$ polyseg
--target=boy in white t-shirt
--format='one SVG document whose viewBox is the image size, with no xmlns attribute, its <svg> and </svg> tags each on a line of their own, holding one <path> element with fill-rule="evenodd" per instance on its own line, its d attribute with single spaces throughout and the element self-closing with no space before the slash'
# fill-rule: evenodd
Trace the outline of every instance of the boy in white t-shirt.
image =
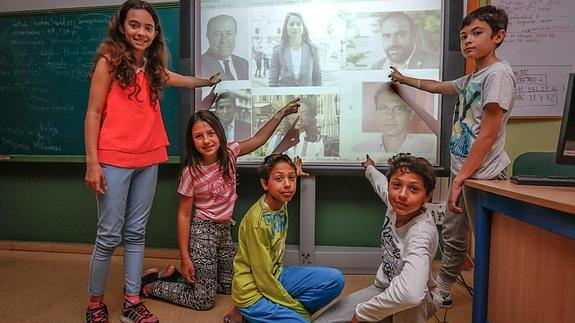
<svg viewBox="0 0 575 323">
<path fill-rule="evenodd" d="M 355 322 L 383 322 L 404 323 L 425 323 L 436 311 L 430 290 L 436 287 L 430 267 L 438 247 L 438 233 L 432 214 L 425 208 L 425 203 L 429 201 L 435 186 L 436 179 L 432 165 L 426 159 L 401 153 L 388 160 L 389 168 L 385 176 L 374 167 L 374 163 L 368 155 L 362 164 L 366 169 L 365 175 L 372 185 L 375 191 L 387 206 L 381 237 L 382 262 L 377 272 L 374 284 L 350 295 L 332 306 L 315 320 L 316 323 Z"/>
</svg>

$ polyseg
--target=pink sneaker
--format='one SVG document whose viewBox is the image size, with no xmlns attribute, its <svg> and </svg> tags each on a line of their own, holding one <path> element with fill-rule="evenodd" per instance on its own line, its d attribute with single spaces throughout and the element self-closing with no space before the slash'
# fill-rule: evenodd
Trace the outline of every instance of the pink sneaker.
<svg viewBox="0 0 575 323">
<path fill-rule="evenodd" d="M 86 323 L 108 323 L 109 321 L 109 316 L 108 311 L 106 305 L 102 303 L 101 306 L 95 308 L 89 307 L 87 308 L 86 313 Z"/>
</svg>

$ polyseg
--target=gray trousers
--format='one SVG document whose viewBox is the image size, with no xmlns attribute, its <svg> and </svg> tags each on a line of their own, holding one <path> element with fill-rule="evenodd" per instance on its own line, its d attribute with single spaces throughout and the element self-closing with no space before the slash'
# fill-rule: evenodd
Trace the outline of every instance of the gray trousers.
<svg viewBox="0 0 575 323">
<path fill-rule="evenodd" d="M 351 294 L 335 303 L 313 321 L 317 323 L 337 323 L 350 322 L 356 311 L 356 306 L 360 303 L 365 302 L 377 295 L 382 293 L 385 290 L 373 285 Z M 379 321 L 381 323 L 425 323 L 435 312 L 435 308 L 430 294 L 428 293 L 426 297 L 420 305 L 400 312 Z"/>
<path fill-rule="evenodd" d="M 463 185 L 462 195 L 459 200 L 459 205 L 462 209 L 464 213 L 458 214 L 452 213 L 447 206 L 442 229 L 442 233 L 444 244 L 440 269 L 437 278 L 437 289 L 448 293 L 459 276 L 467 257 L 468 243 L 468 238 L 471 227 L 475 233 L 476 204 L 477 194 L 477 190 Z M 507 179 L 507 174 L 505 170 L 494 179 Z"/>
</svg>

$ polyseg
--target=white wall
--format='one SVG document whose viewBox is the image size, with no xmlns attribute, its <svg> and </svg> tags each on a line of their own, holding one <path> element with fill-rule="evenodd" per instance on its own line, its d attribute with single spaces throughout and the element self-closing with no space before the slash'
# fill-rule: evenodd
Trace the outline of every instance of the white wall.
<svg viewBox="0 0 575 323">
<path fill-rule="evenodd" d="M 45 10 L 49 9 L 72 8 L 100 7 L 105 6 L 120 6 L 124 1 L 122 0 L 0 0 L 0 12 L 30 11 Z M 151 3 L 179 2 L 180 1 L 166 0 L 146 0 Z"/>
</svg>

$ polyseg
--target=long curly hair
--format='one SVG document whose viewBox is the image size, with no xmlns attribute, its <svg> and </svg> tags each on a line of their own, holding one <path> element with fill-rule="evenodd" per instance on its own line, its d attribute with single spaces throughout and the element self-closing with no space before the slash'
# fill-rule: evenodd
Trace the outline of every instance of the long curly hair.
<svg viewBox="0 0 575 323">
<path fill-rule="evenodd" d="M 138 67 L 132 48 L 121 29 L 123 26 L 128 12 L 132 9 L 142 9 L 147 11 L 153 18 L 155 27 L 156 35 L 152 43 L 146 50 L 146 67 L 145 72 L 149 79 L 150 102 L 155 108 L 157 100 L 161 98 L 163 93 L 163 89 L 168 77 L 166 70 L 168 63 L 168 51 L 158 17 L 150 4 L 141 0 L 128 0 L 120 7 L 110 22 L 106 38 L 102 42 L 98 48 L 92 69 L 90 73 L 90 79 L 92 78 L 96 65 L 100 58 L 104 57 L 112 67 L 111 72 L 114 80 L 118 81 L 122 88 L 126 88 L 130 86 L 134 86 L 134 90 L 130 95 L 130 100 L 133 96 L 139 101 L 138 95 L 141 91 L 140 86 L 135 81 Z"/>
<path fill-rule="evenodd" d="M 224 129 L 218 118 L 213 112 L 206 110 L 201 110 L 194 113 L 190 118 L 187 125 L 186 134 L 186 155 L 184 165 L 184 167 L 188 167 L 189 170 L 201 174 L 202 170 L 200 166 L 203 158 L 196 148 L 192 135 L 192 130 L 195 123 L 202 121 L 208 123 L 214 130 L 220 143 L 220 146 L 217 153 L 217 157 L 220 168 L 223 172 L 223 177 L 225 181 L 230 183 L 233 182 L 235 175 L 233 171 L 234 167 L 232 158 L 230 157 L 231 153 L 226 144 L 227 142 Z"/>
</svg>

